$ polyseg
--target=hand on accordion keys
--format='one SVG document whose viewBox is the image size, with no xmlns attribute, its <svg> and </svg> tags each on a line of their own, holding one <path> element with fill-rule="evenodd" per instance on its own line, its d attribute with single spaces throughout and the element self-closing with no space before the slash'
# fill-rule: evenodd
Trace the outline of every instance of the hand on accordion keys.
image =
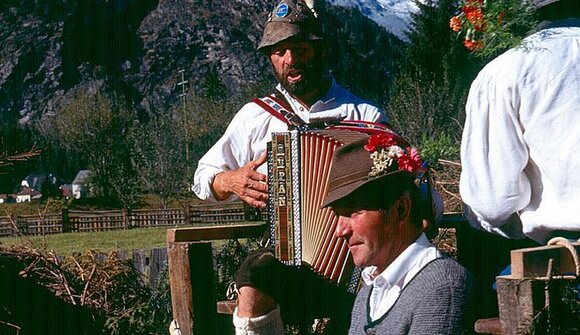
<svg viewBox="0 0 580 335">
<path fill-rule="evenodd" d="M 238 169 L 222 172 L 216 175 L 213 181 L 212 186 L 214 194 L 217 200 L 226 200 L 233 194 L 237 195 L 241 200 L 252 206 L 260 208 L 265 208 L 268 195 L 267 176 L 255 170 L 267 161 L 267 152 L 264 152 L 261 156 Z"/>
</svg>

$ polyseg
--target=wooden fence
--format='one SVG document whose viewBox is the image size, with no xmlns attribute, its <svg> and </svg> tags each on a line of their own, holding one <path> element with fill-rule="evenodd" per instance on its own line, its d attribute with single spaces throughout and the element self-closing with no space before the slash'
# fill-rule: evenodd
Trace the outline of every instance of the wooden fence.
<svg viewBox="0 0 580 335">
<path fill-rule="evenodd" d="M 6 216 L 0 217 L 0 236 L 15 236 L 21 234 L 30 236 L 55 234 L 67 232 L 91 232 L 150 227 L 225 224 L 246 221 L 258 221 L 262 219 L 260 212 L 249 208 L 240 202 L 226 204 L 189 206 L 181 208 L 163 209 L 114 210 L 110 211 L 83 211 L 63 209 L 62 213 L 58 214 L 31 215 L 21 216 Z"/>
<path fill-rule="evenodd" d="M 162 272 L 167 268 L 167 248 L 155 248 L 150 250 L 146 250 L 140 249 L 131 251 L 131 253 L 124 251 L 119 252 L 119 257 L 128 259 L 130 256 L 136 270 L 141 274 L 141 282 L 145 285 L 155 288 Z"/>
</svg>

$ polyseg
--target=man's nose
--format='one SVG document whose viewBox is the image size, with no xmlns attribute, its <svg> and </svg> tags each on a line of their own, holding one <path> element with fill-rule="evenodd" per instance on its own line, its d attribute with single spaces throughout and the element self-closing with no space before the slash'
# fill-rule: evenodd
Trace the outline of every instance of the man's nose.
<svg viewBox="0 0 580 335">
<path fill-rule="evenodd" d="M 295 61 L 295 59 L 296 53 L 291 49 L 287 49 L 285 52 L 284 56 L 284 60 L 287 65 L 293 65 Z"/>
<path fill-rule="evenodd" d="M 348 218 L 343 216 L 339 216 L 338 222 L 335 231 L 335 236 L 338 238 L 347 238 L 351 233 L 351 228 L 349 220 L 351 220 Z"/>
</svg>

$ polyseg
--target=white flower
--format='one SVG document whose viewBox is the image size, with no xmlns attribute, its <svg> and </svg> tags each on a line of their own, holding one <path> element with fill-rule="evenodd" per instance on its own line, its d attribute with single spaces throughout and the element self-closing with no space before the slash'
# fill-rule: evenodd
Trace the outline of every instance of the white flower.
<svg viewBox="0 0 580 335">
<path fill-rule="evenodd" d="M 373 166 L 370 173 L 369 172 L 369 177 L 375 177 L 387 173 L 389 168 L 397 158 L 404 154 L 404 152 L 402 148 L 398 146 L 392 146 L 386 149 L 382 148 L 378 151 L 373 152 L 370 156 L 373 162 Z"/>
</svg>

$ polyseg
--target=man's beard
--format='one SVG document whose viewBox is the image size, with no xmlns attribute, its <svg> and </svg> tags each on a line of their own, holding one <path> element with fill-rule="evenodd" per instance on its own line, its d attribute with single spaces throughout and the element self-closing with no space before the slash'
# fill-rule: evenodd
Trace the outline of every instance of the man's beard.
<svg viewBox="0 0 580 335">
<path fill-rule="evenodd" d="M 312 60 L 308 65 L 297 64 L 283 73 L 279 73 L 274 70 L 277 80 L 285 90 L 294 96 L 299 97 L 312 92 L 323 86 L 323 68 L 321 60 Z M 303 69 L 302 74 L 302 79 L 297 82 L 289 82 L 287 76 L 288 72 L 294 68 Z"/>
</svg>

